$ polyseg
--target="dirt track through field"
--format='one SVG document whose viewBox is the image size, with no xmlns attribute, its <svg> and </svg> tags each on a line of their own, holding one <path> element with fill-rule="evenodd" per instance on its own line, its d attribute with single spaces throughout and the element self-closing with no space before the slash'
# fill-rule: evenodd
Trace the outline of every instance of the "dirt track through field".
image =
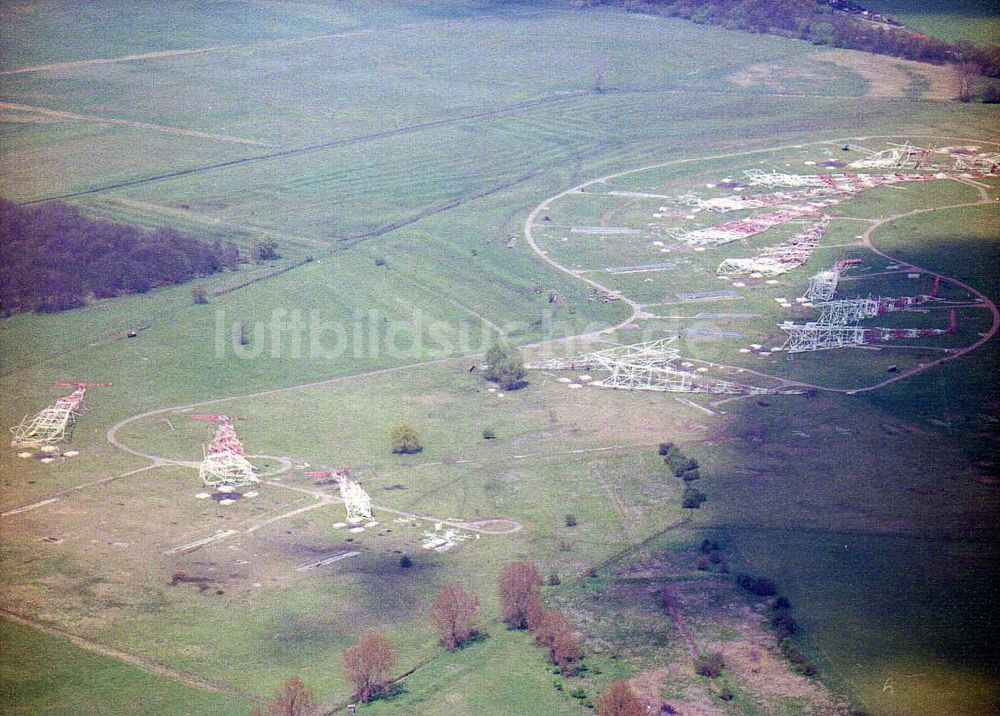
<svg viewBox="0 0 1000 716">
<path fill-rule="evenodd" d="M 145 122 L 83 114 L 9 102 L 0 102 L 0 110 L 4 110 L 37 114 L 66 120 L 123 126 L 169 134 L 193 137 L 212 141 L 273 148 L 275 145 L 244 138 L 193 130 L 188 130 Z"/>
</svg>

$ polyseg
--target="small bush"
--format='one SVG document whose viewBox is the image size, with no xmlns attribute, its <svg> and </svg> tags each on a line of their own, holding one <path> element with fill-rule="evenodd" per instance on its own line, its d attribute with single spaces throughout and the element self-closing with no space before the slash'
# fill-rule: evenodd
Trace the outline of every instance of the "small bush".
<svg viewBox="0 0 1000 716">
<path fill-rule="evenodd" d="M 552 572 L 549 576 L 547 582 L 549 586 L 556 586 L 561 584 L 561 580 L 559 576 L 556 572 Z"/>
<path fill-rule="evenodd" d="M 730 701 L 734 699 L 734 694 L 730 688 L 724 687 L 719 694 L 719 698 L 724 701 Z"/>
<path fill-rule="evenodd" d="M 569 693 L 574 698 L 583 700 L 587 698 L 587 693 L 582 687 L 578 687 Z"/>
<path fill-rule="evenodd" d="M 404 555 L 399 559 L 399 564 L 400 568 L 405 569 L 409 569 L 412 565 L 412 560 L 408 555 Z"/>
<path fill-rule="evenodd" d="M 706 538 L 701 541 L 700 547 L 700 551 L 707 554 L 711 552 L 718 551 L 720 548 L 718 542 Z"/>
<path fill-rule="evenodd" d="M 569 513 L 565 515 L 565 527 L 575 527 L 578 523 L 577 518 L 573 513 Z"/>
<path fill-rule="evenodd" d="M 696 568 L 699 571 L 709 571 L 710 567 L 710 563 L 708 559 L 704 558 L 700 558 L 697 563 Z"/>
<path fill-rule="evenodd" d="M 373 260 L 376 267 L 385 267 L 388 265 L 387 264 L 386 260 L 382 257 L 378 257 Z"/>
<path fill-rule="evenodd" d="M 674 448 L 674 443 L 670 442 L 664 442 L 659 444 L 659 455 L 664 457 L 668 455 Z"/>
<path fill-rule="evenodd" d="M 793 617 L 790 616 L 787 611 L 782 610 L 772 614 L 769 620 L 770 625 L 774 630 L 779 641 L 793 636 L 797 630 L 797 625 Z"/>
<path fill-rule="evenodd" d="M 721 652 L 716 651 L 714 652 L 707 652 L 700 655 L 695 662 L 695 669 L 697 673 L 708 678 L 716 678 L 721 674 L 724 666 L 723 656 Z"/>
<path fill-rule="evenodd" d="M 680 450 L 676 449 L 672 451 L 665 457 L 664 462 L 675 475 L 675 476 L 679 474 L 687 463 L 687 459 Z"/>
<path fill-rule="evenodd" d="M 251 253 L 256 261 L 270 261 L 282 258 L 281 254 L 278 251 L 279 246 L 277 241 L 256 242 Z"/>
<path fill-rule="evenodd" d="M 496 439 L 496 431 L 492 428 L 485 428 L 482 432 L 482 436 L 484 440 L 491 440 Z"/>
<path fill-rule="evenodd" d="M 814 663 L 789 639 L 785 638 L 779 642 L 779 648 L 782 653 L 790 662 L 794 671 L 805 676 L 814 676 L 819 672 Z"/>
<path fill-rule="evenodd" d="M 392 452 L 396 454 L 412 454 L 419 453 L 423 448 L 420 442 L 419 436 L 415 429 L 411 426 L 405 424 L 394 427 L 390 434 L 390 441 Z"/>
<path fill-rule="evenodd" d="M 559 691 L 563 691 L 564 690 L 564 686 L 561 680 L 555 680 L 553 683 L 555 689 Z"/>
<path fill-rule="evenodd" d="M 682 507 L 689 509 L 696 509 L 700 508 L 701 504 L 707 500 L 707 496 L 695 487 L 688 485 L 685 489 L 682 495 Z"/>
<path fill-rule="evenodd" d="M 765 597 L 766 596 L 774 596 L 777 592 L 775 583 L 768 578 L 742 573 L 737 576 L 737 584 L 745 590 L 757 596 Z"/>
</svg>

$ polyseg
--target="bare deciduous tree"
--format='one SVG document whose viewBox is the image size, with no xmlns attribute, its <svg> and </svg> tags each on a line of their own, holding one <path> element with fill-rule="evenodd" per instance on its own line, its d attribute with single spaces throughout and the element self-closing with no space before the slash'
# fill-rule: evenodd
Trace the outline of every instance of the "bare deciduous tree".
<svg viewBox="0 0 1000 716">
<path fill-rule="evenodd" d="M 574 663 L 578 661 L 582 655 L 578 638 L 574 633 L 571 622 L 560 612 L 553 610 L 545 610 L 538 621 L 535 632 L 536 643 L 549 649 L 549 658 L 552 664 L 560 667 L 565 675 L 575 671 Z"/>
<path fill-rule="evenodd" d="M 355 697 L 362 701 L 369 701 L 382 692 L 391 683 L 391 674 L 396 665 L 395 649 L 389 640 L 381 634 L 370 634 L 363 637 L 343 652 L 344 663 L 348 676 L 355 688 Z"/>
<path fill-rule="evenodd" d="M 319 712 L 319 706 L 310 688 L 297 676 L 293 676 L 285 681 L 280 688 L 276 690 L 273 699 L 265 711 L 259 708 L 254 709 L 250 716 L 316 716 Z"/>
<path fill-rule="evenodd" d="M 537 567 L 529 562 L 515 562 L 505 566 L 500 575 L 499 583 L 502 617 L 505 623 L 515 629 L 535 628 L 542 615 L 542 604 L 539 588 L 542 583 Z"/>
<path fill-rule="evenodd" d="M 643 716 L 647 713 L 641 702 L 626 681 L 616 681 L 598 698 L 597 711 L 598 716 Z"/>
<path fill-rule="evenodd" d="M 432 603 L 430 610 L 431 619 L 440 634 L 441 640 L 446 649 L 451 650 L 458 648 L 475 633 L 474 623 L 479 604 L 478 599 L 468 593 L 460 584 L 449 584 L 441 589 Z"/>
</svg>

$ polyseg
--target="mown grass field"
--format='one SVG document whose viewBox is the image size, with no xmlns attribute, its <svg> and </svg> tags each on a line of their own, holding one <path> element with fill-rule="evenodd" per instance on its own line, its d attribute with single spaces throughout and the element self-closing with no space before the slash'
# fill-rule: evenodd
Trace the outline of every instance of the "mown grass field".
<svg viewBox="0 0 1000 716">
<path fill-rule="evenodd" d="M 725 713 L 797 714 L 794 697 L 762 697 L 759 685 L 732 673 L 735 701 L 728 707 L 692 672 L 673 622 L 624 588 L 594 613 L 616 628 L 584 630 L 592 670 L 576 680 L 555 677 L 527 635 L 506 631 L 497 619 L 496 574 L 508 560 L 531 559 L 563 581 L 544 590 L 549 601 L 571 609 L 617 585 L 617 570 L 655 548 L 678 554 L 677 582 L 698 581 L 688 554 L 704 534 L 721 535 L 731 564 L 773 576 L 795 605 L 803 645 L 833 687 L 877 714 L 988 713 L 996 679 L 987 660 L 995 549 L 993 392 L 990 348 L 869 396 L 801 397 L 695 406 L 661 395 L 569 388 L 552 374 L 532 374 L 528 388 L 499 397 L 469 366 L 499 332 L 519 345 L 605 328 L 627 318 L 626 306 L 587 299 L 591 287 L 540 262 L 522 238 L 524 217 L 546 197 L 598 176 L 681 159 L 688 162 L 608 181 L 603 190 L 690 192 L 751 167 L 814 171 L 805 161 L 839 158 L 841 137 L 926 137 L 997 141 L 995 109 L 924 101 L 914 83 L 899 101 L 866 97 L 867 83 L 842 67 L 813 63 L 810 45 L 619 12 L 566 10 L 561 4 L 379 3 L 57 4 L 5 5 L 0 50 L 3 71 L 50 63 L 78 64 L 4 75 L 2 98 L 0 113 L 0 195 L 23 202 L 63 196 L 89 214 L 151 227 L 162 224 L 243 246 L 274 238 L 285 259 L 206 279 L 212 303 L 195 306 L 185 285 L 48 316 L 22 315 L 0 320 L 0 423 L 6 428 L 60 395 L 52 380 L 109 380 L 116 386 L 93 390 L 71 441 L 81 456 L 48 465 L 0 450 L 3 511 L 55 496 L 56 503 L 0 518 L 1 603 L 31 618 L 223 685 L 240 695 L 221 698 L 62 645 L 41 633 L 3 622 L 0 710 L 13 713 L 108 713 L 141 698 L 147 713 L 242 713 L 291 674 L 300 674 L 330 708 L 349 699 L 340 650 L 366 631 L 385 630 L 400 653 L 401 691 L 363 713 L 588 713 L 567 691 L 580 685 L 592 700 L 612 679 L 644 673 L 661 656 L 683 664 L 663 698 L 701 699 Z M 814 361 L 745 357 L 737 348 L 774 328 L 777 291 L 794 297 L 813 268 L 849 251 L 871 272 L 886 260 L 851 246 L 864 218 L 977 200 L 969 185 L 945 181 L 874 192 L 841 207 L 813 262 L 732 304 L 677 304 L 675 293 L 719 288 L 716 253 L 685 254 L 669 272 L 617 276 L 605 268 L 675 259 L 627 238 L 582 237 L 553 226 L 536 237 L 551 257 L 643 302 L 673 302 L 637 324 L 661 332 L 710 327 L 745 334 L 736 340 L 681 339 L 686 356 L 848 387 L 927 357 L 856 351 Z M 372 495 L 380 525 L 354 535 L 333 527 L 344 515 L 339 502 L 261 524 L 316 502 L 300 466 L 232 507 L 195 499 L 201 488 L 191 467 L 150 465 L 107 444 L 106 433 L 119 419 L 167 408 L 123 425 L 116 436 L 133 449 L 174 460 L 198 461 L 212 429 L 176 407 L 217 399 L 191 411 L 231 413 L 250 453 L 351 468 Z M 996 213 L 992 204 L 887 224 L 873 235 L 876 247 L 994 294 Z M 423 614 L 437 587 L 460 581 L 482 600 L 485 638 L 454 654 L 443 653 Z M 643 226 L 656 201 L 569 196 L 549 208 L 553 225 Z M 681 609 L 701 644 L 734 644 L 742 623 L 719 605 L 745 603 L 717 574 L 718 593 Z M 679 507 L 680 486 L 654 454 L 661 440 L 676 440 L 702 462 L 708 502 L 695 515 Z M 514 521 L 520 531 L 471 538 L 443 555 L 420 549 L 421 533 L 441 519 Z M 809 67 L 782 86 L 734 81 L 740 69 L 764 62 Z M 413 458 L 389 454 L 388 430 L 404 420 L 420 430 L 426 449 Z M 884 277 L 857 286 L 898 295 L 931 282 Z M 967 309 L 953 346 L 988 328 L 984 310 Z M 189 553 L 165 553 L 221 529 L 238 533 Z M 302 573 L 298 566 L 347 547 L 361 554 Z M 232 292 L 226 289 L 308 256 L 314 261 Z M 87 60 L 200 48 L 195 52 L 104 64 Z M 784 236 L 780 231 L 732 251 L 737 256 Z M 757 314 L 747 319 L 698 318 L 727 310 Z M 949 608 L 951 592 L 976 605 L 963 613 Z M 643 543 L 688 516 L 692 524 Z M 250 329 L 246 347 L 233 338 L 241 323 Z M 409 523 L 380 508 L 416 514 Z"/>
</svg>

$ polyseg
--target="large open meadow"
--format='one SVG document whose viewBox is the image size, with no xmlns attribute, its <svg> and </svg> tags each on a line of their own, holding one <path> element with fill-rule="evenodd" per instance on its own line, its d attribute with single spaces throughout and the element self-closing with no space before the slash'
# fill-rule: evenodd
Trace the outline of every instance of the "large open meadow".
<svg viewBox="0 0 1000 716">
<path fill-rule="evenodd" d="M 67 392 L 54 381 L 97 381 L 65 447 L 80 454 L 43 461 L 0 448 L 0 712 L 14 714 L 248 714 L 290 676 L 301 675 L 330 714 L 352 700 L 341 651 L 364 634 L 380 630 L 396 645 L 401 678 L 389 696 L 359 709 L 362 714 L 588 714 L 611 681 L 626 677 L 647 700 L 700 716 L 839 714 L 856 707 L 876 716 L 995 713 L 1000 704 L 995 651 L 997 592 L 997 266 L 1000 181 L 953 165 L 956 158 L 1000 149 L 996 107 L 947 101 L 940 68 L 638 14 L 548 2 L 12 2 L 0 9 L 0 196 L 31 207 L 59 198 L 91 216 L 240 246 L 275 240 L 282 258 L 205 277 L 208 304 L 194 304 L 189 283 L 55 313 L 0 318 L 0 423 L 5 431 Z M 501 338 L 532 360 L 670 336 L 692 375 L 758 387 L 769 394 L 682 394 L 601 389 L 584 371 L 529 370 L 525 387 L 504 392 L 483 378 L 481 353 Z M 682 233 L 753 218 L 769 208 L 705 209 L 696 202 L 777 190 L 751 184 L 752 173 L 888 175 L 848 164 L 907 142 L 934 150 L 921 178 L 867 187 L 767 230 L 715 248 L 684 244 Z M 779 323 L 814 321 L 819 309 L 802 298 L 813 273 L 851 259 L 836 296 L 934 296 L 916 307 L 866 320 L 898 338 L 854 348 L 789 354 Z M 555 674 L 530 636 L 500 622 L 497 573 L 512 560 L 534 560 L 546 581 L 543 594 L 581 633 L 587 669 L 573 678 Z M 256 495 L 225 504 L 202 498 L 197 468 L 215 426 L 196 414 L 229 415 L 262 479 Z M 456 653 L 443 650 L 426 615 L 436 591 L 458 581 L 481 600 L 481 637 Z M 820 218 L 829 224 L 806 262 L 774 278 L 716 276 L 719 265 L 787 242 Z M 817 666 L 818 675 L 795 674 L 766 623 L 766 603 L 734 584 L 741 571 L 770 578 L 793 606 L 796 648 Z M 376 523 L 351 533 L 337 487 L 305 472 L 347 467 L 371 497 Z M 668 440 L 700 462 L 701 509 L 682 508 L 683 487 L 656 452 Z M 424 449 L 414 456 L 391 453 L 389 431 L 403 422 L 418 430 Z M 726 663 L 719 680 L 695 673 L 694 656 L 719 649 Z M 427 549 L 427 533 L 457 530 L 450 550 Z"/>
</svg>

